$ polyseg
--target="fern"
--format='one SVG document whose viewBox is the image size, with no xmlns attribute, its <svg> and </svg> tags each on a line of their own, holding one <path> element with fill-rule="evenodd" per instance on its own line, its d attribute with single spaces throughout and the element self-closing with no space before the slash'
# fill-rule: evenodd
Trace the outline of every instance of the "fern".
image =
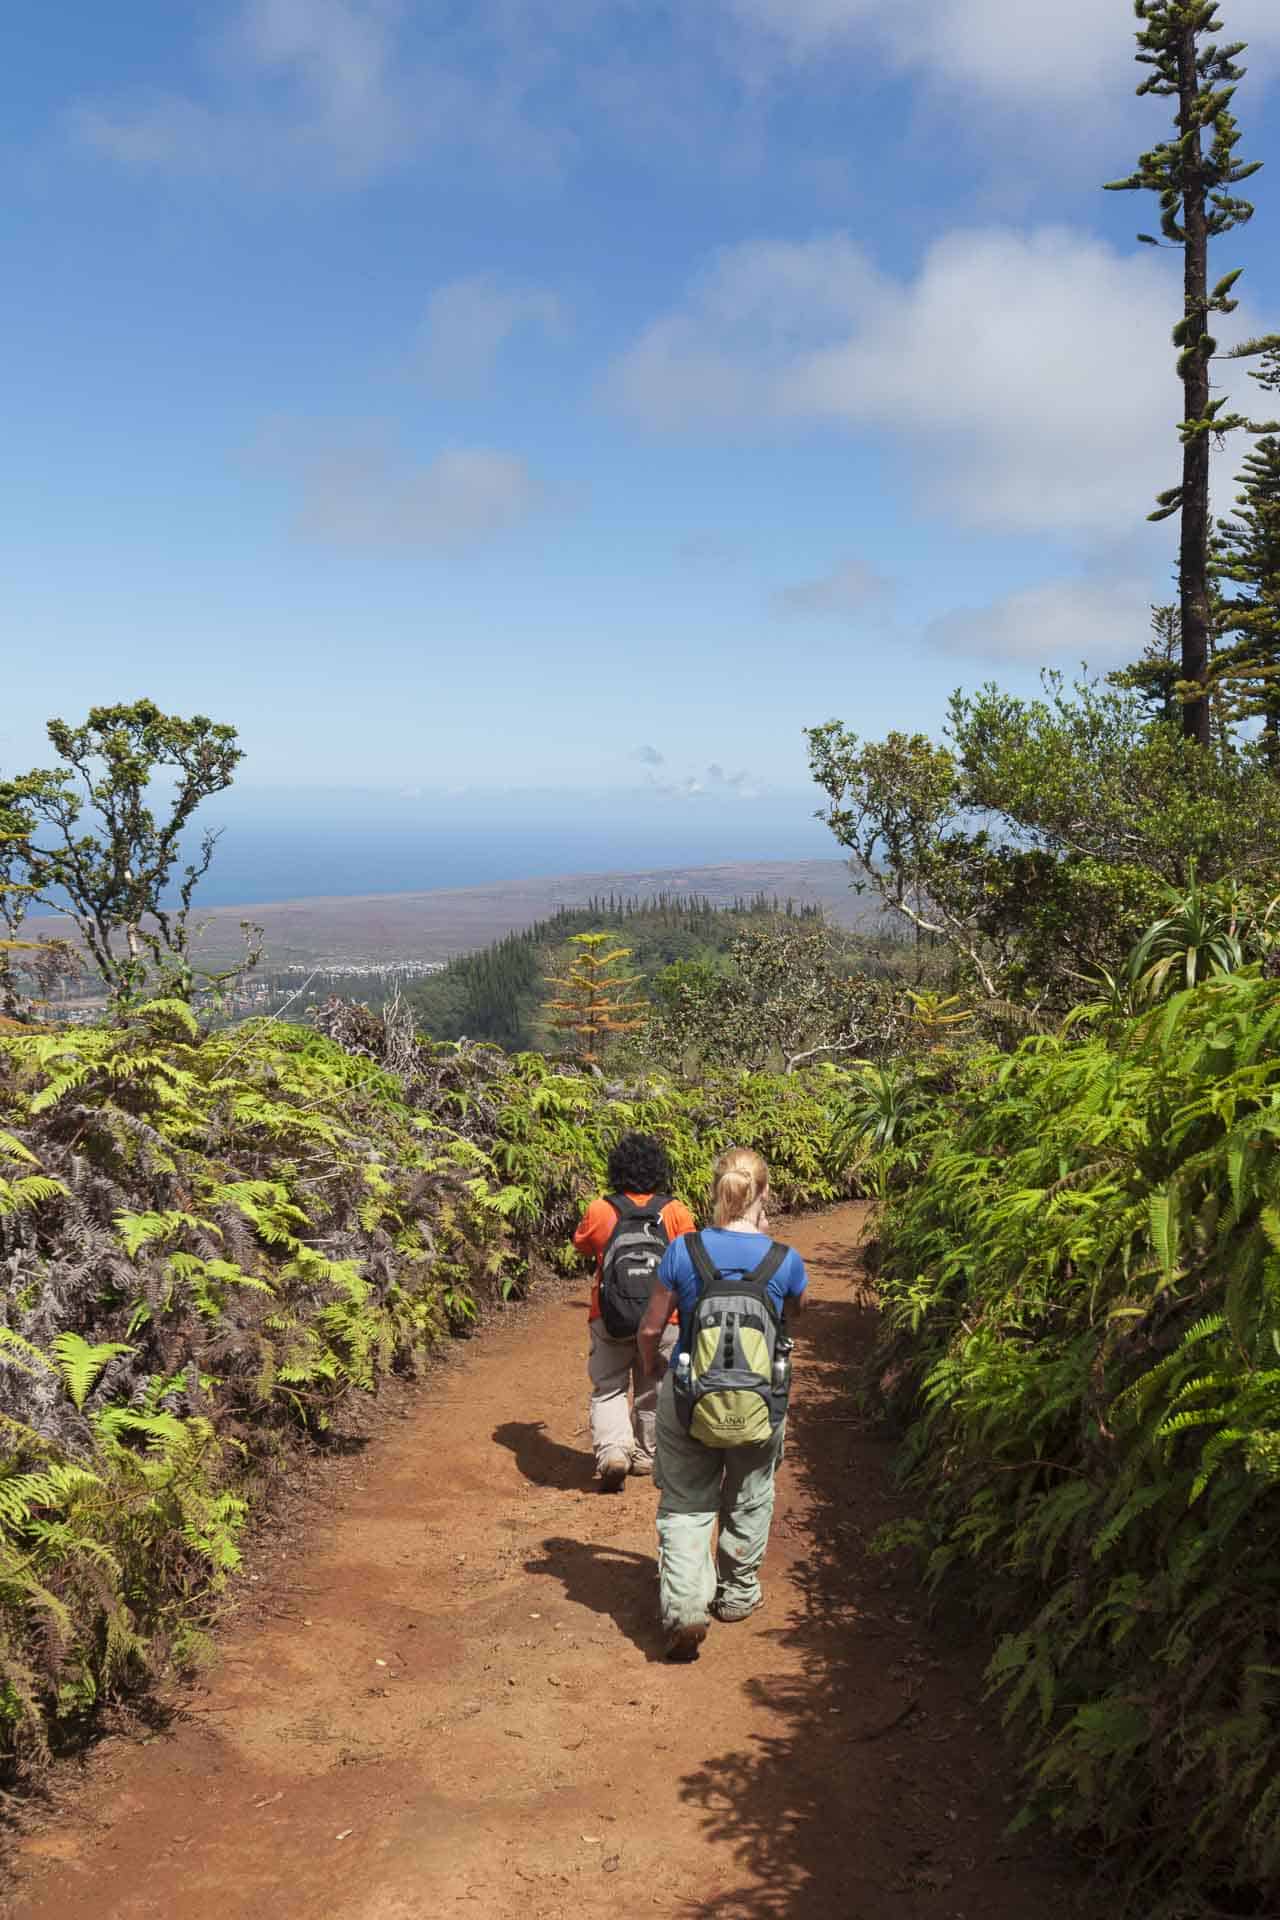
<svg viewBox="0 0 1280 1920">
<path fill-rule="evenodd" d="M 34 1210 L 53 1201 L 65 1193 L 66 1189 L 60 1181 L 40 1175 L 30 1175 L 11 1181 L 0 1178 L 0 1216 Z"/>
<path fill-rule="evenodd" d="M 134 1351 L 127 1343 L 109 1342 L 92 1345 L 74 1332 L 64 1331 L 54 1339 L 52 1351 L 57 1368 L 77 1411 L 83 1410 L 86 1399 L 107 1365 L 116 1357 Z"/>
<path fill-rule="evenodd" d="M 1280 1662 L 1280 1004 L 1280 985 L 1246 974 L 1210 979 L 1104 1039 L 1036 1038 L 1006 1058 L 975 1058 L 930 1123 L 921 1179 L 890 1200 L 881 1222 L 885 1333 L 912 1415 L 906 1451 L 926 1503 L 931 1569 L 943 1568 L 1009 1625 L 989 1673 L 1029 1757 L 1030 1812 L 1128 1844 L 1147 1835 L 1143 1873 L 1176 1875 L 1188 1869 L 1269 1886 L 1280 1857 L 1280 1725 L 1263 1703 L 1261 1671 Z"/>
<path fill-rule="evenodd" d="M 218 1230 L 213 1223 L 181 1211 L 153 1212 L 142 1213 L 118 1213 L 115 1218 L 116 1233 L 130 1258 L 135 1258 L 142 1248 L 156 1242 L 170 1239 L 186 1229 L 217 1234 Z"/>
</svg>

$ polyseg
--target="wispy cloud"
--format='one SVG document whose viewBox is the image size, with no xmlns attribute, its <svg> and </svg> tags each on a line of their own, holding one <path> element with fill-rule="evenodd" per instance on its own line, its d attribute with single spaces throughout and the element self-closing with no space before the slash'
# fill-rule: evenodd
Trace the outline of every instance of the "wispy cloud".
<svg viewBox="0 0 1280 1920">
<path fill-rule="evenodd" d="M 1064 106 L 1096 108 L 1134 47 L 1133 9 L 1110 0 L 1072 0 L 1070 5 L 1037 5 L 1025 0 L 854 0 L 725 0 L 727 14 L 752 35 L 772 42 L 777 59 L 787 62 L 865 60 L 869 47 L 900 67 L 925 73 L 947 88 L 969 87 L 1024 108 L 1032 101 L 1037 112 Z M 1249 41 L 1254 60 L 1266 63 L 1280 50 L 1280 19 L 1273 0 L 1230 0 L 1229 31 Z M 758 44 L 746 49 L 756 70 L 763 56 Z"/>
<path fill-rule="evenodd" d="M 1132 90 L 1116 82 L 1134 45 L 1132 11 L 1118 0 L 889 0 L 701 0 L 681 8 L 654 7 L 651 0 L 478 0 L 430 7 L 418 0 L 208 0 L 191 17 L 229 16 L 230 25 L 202 33 L 203 73 L 184 93 L 83 99 L 69 116 L 75 137 L 130 171 L 233 176 L 263 192 L 287 183 L 362 182 L 430 158 L 436 168 L 468 166 L 478 154 L 512 183 L 554 179 L 607 144 L 644 152 L 646 160 L 686 166 L 713 152 L 719 172 L 797 169 L 796 145 L 778 140 L 769 121 L 776 105 L 814 86 L 848 85 L 890 67 L 921 77 L 930 87 L 1002 109 L 1002 117 L 1035 115 L 1040 139 L 1056 118 L 1059 144 L 1078 148 L 1082 121 L 1133 113 Z M 1229 27 L 1250 42 L 1250 65 L 1266 73 L 1280 65 L 1280 11 L 1273 0 L 1231 0 Z M 848 167 L 844 151 L 803 156 L 816 175 Z"/>
<path fill-rule="evenodd" d="M 83 141 L 133 171 L 236 173 L 265 170 L 264 185 L 278 184 L 281 173 L 318 162 L 342 175 L 361 179 L 379 171 L 410 133 L 398 94 L 394 55 L 400 8 L 383 0 L 245 0 L 226 31 L 204 42 L 210 76 L 209 99 L 177 94 L 135 102 L 83 103 L 74 112 L 73 125 Z"/>
<path fill-rule="evenodd" d="M 307 537 L 336 545 L 454 547 L 491 536 L 519 524 L 546 503 L 545 493 L 523 458 L 506 451 L 483 448 L 447 448 L 426 461 L 417 459 L 378 433 L 329 441 L 287 424 L 266 434 L 257 452 L 270 456 L 296 492 L 296 529 Z"/>
<path fill-rule="evenodd" d="M 1138 656 L 1148 636 L 1150 625 L 1150 591 L 1140 579 L 1053 581 L 1009 594 L 979 608 L 955 610 L 933 621 L 925 631 L 925 641 L 944 652 L 982 661 L 1075 666 L 1083 662 L 1101 669 Z"/>
<path fill-rule="evenodd" d="M 630 757 L 649 768 L 657 768 L 665 765 L 665 756 L 654 746 L 647 744 L 636 747 Z"/>
<path fill-rule="evenodd" d="M 707 768 L 707 781 L 712 791 L 719 791 L 740 799 L 749 800 L 761 798 L 765 790 L 765 783 L 744 769 L 729 774 L 719 764 L 713 763 Z"/>
<path fill-rule="evenodd" d="M 645 784 L 655 792 L 679 799 L 694 799 L 704 794 L 706 789 L 702 781 L 696 776 L 689 776 L 679 779 L 671 779 L 661 778 L 651 775 Z"/>
<path fill-rule="evenodd" d="M 505 284 L 492 275 L 459 279 L 437 289 L 429 298 L 424 325 L 420 364 L 428 379 L 444 384 L 479 381 L 489 374 L 504 347 L 518 332 L 535 332 L 556 342 L 564 338 L 569 326 L 563 300 L 550 289 Z"/>
<path fill-rule="evenodd" d="M 665 765 L 663 756 L 657 755 L 656 759 L 645 762 L 649 769 L 645 783 L 652 791 L 681 800 L 697 800 L 705 798 L 747 801 L 763 798 L 768 788 L 762 780 L 745 770 L 728 773 L 720 763 L 712 763 L 702 772 L 678 776 L 658 773 L 655 769 Z M 657 750 L 643 748 L 637 757 Z"/>
<path fill-rule="evenodd" d="M 723 534 L 711 532 L 700 532 L 688 535 L 678 545 L 676 556 L 680 564 L 694 572 L 713 574 L 740 565 L 743 557 L 741 545 Z"/>
<path fill-rule="evenodd" d="M 865 562 L 853 558 L 824 576 L 783 586 L 771 594 L 771 606 L 776 613 L 786 616 L 813 616 L 845 620 L 866 610 L 871 605 L 884 602 L 890 591 L 890 582 Z"/>
<path fill-rule="evenodd" d="M 432 33 L 430 58 L 414 39 L 418 11 L 403 0 L 240 0 L 227 29 L 204 37 L 205 85 L 198 91 L 137 99 L 85 100 L 70 115 L 71 132 L 81 141 L 129 171 L 233 176 L 268 192 L 285 184 L 368 181 L 431 154 L 437 162 L 458 163 L 481 149 L 515 179 L 556 176 L 573 141 L 562 126 L 530 116 L 525 96 L 536 75 L 521 73 L 514 37 L 507 58 L 504 41 L 516 31 L 501 0 L 483 0 L 479 17 L 487 26 L 497 61 L 474 59 L 474 31 Z"/>
</svg>

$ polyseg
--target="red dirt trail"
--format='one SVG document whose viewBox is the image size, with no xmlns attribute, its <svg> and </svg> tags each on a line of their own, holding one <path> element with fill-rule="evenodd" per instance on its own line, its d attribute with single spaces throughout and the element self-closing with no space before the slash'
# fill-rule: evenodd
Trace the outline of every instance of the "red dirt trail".
<svg viewBox="0 0 1280 1920">
<path fill-rule="evenodd" d="M 854 1295 L 860 1211 L 848 1206 L 783 1228 L 809 1264 L 814 1293 L 797 1348 L 797 1389 L 760 1611 L 744 1624 L 714 1628 L 695 1666 L 663 1664 L 655 1617 L 654 1488 L 635 1479 L 616 1497 L 594 1492 L 585 1431 L 585 1301 L 554 1298 L 510 1317 L 414 1397 L 409 1414 L 331 1472 L 291 1555 L 253 1557 L 261 1603 L 226 1627 L 212 1672 L 180 1694 L 167 1732 L 104 1740 L 82 1764 L 64 1815 L 16 1844 L 6 1914 L 17 1920 L 433 1920 L 650 1920 L 656 1913 L 738 1920 L 1047 1920 L 1102 1911 L 1074 1865 L 1037 1838 L 1005 1838 L 1017 1785 L 981 1698 L 982 1642 L 928 1626 L 909 1570 L 867 1554 L 874 1530 L 902 1508 L 889 1479 L 891 1441 L 856 1414 L 850 1369 L 874 1333 L 874 1316 Z"/>
</svg>

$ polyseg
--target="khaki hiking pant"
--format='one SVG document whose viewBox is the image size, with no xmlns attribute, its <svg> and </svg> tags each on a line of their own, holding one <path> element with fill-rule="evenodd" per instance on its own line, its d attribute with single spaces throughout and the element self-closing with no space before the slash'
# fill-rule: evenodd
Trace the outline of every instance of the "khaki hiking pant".
<svg viewBox="0 0 1280 1920">
<path fill-rule="evenodd" d="M 644 1378 L 636 1338 L 616 1339 L 609 1334 L 600 1318 L 589 1322 L 590 1348 L 587 1370 L 591 1384 L 590 1426 L 597 1471 L 601 1471 L 608 1456 L 619 1454 L 643 1469 L 652 1469 L 655 1444 L 655 1422 L 658 1391 L 655 1383 Z M 673 1323 L 664 1332 L 659 1353 L 668 1363 L 678 1337 L 678 1327 Z"/>
<path fill-rule="evenodd" d="M 711 1448 L 685 1432 L 676 1410 L 670 1376 L 662 1384 L 658 1402 L 655 1480 L 660 1490 L 658 1517 L 660 1611 L 664 1629 L 706 1624 L 712 1599 L 734 1612 L 748 1612 L 762 1598 L 758 1574 L 766 1552 L 773 1508 L 775 1472 L 784 1452 L 785 1419 L 767 1442 L 724 1449 Z M 712 1535 L 718 1522 L 719 1538 L 713 1558 Z"/>
</svg>

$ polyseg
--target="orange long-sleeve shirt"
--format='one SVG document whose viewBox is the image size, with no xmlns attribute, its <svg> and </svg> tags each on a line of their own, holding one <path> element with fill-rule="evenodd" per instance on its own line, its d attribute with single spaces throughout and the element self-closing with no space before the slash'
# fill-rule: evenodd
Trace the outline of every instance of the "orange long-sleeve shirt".
<svg viewBox="0 0 1280 1920">
<path fill-rule="evenodd" d="M 607 1198 L 597 1198 L 591 1202 L 573 1237 L 573 1244 L 581 1254 L 595 1257 L 595 1272 L 592 1288 L 589 1321 L 600 1317 L 599 1289 L 603 1255 L 617 1223 L 618 1213 Z M 662 1210 L 661 1217 L 670 1242 L 695 1230 L 696 1224 L 692 1215 L 682 1202 L 672 1199 Z M 645 1206 L 653 1195 L 629 1193 L 625 1196 L 639 1206 Z M 672 1321 L 678 1316 L 673 1306 Z"/>
</svg>

